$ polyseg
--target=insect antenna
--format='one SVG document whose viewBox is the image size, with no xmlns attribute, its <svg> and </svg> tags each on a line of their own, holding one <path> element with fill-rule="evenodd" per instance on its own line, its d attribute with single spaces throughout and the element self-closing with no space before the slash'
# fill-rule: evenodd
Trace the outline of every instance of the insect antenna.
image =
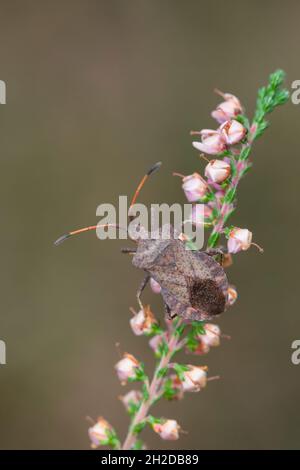
<svg viewBox="0 0 300 470">
<path fill-rule="evenodd" d="M 89 226 L 82 228 L 67 233 L 58 238 L 54 243 L 55 246 L 59 245 L 68 239 L 75 235 L 81 234 L 81 233 L 94 230 L 101 227 L 114 227 L 128 232 L 127 228 L 125 228 L 117 224 L 106 224 L 100 225 L 99 224 L 95 225 Z M 161 162 L 157 162 L 157 163 L 150 168 L 150 169 L 144 176 L 140 182 L 135 192 L 130 205 L 128 213 L 130 212 L 130 210 L 135 203 L 138 196 L 148 177 L 158 170 L 161 166 Z"/>
<path fill-rule="evenodd" d="M 119 229 L 124 230 L 127 232 L 127 229 L 117 224 L 101 224 L 103 225 L 96 224 L 98 225 L 89 226 L 75 230 L 63 235 L 57 239 L 54 243 L 56 246 L 61 244 L 62 243 L 66 240 L 75 235 L 81 234 L 81 233 L 93 230 L 95 230 L 98 228 L 103 228 L 114 227 Z"/>
<path fill-rule="evenodd" d="M 130 221 L 131 219 L 132 221 L 133 215 L 130 215 L 130 212 L 135 203 L 142 188 L 146 182 L 149 177 L 157 171 L 160 167 L 162 163 L 161 162 L 157 162 L 156 164 L 151 167 L 149 171 L 145 174 L 138 185 L 138 186 L 131 201 L 130 206 L 128 212 Z"/>
</svg>

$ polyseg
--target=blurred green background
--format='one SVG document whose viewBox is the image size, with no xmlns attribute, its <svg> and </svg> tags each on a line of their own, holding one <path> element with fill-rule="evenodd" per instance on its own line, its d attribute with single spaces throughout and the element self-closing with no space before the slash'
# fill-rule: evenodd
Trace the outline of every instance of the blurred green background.
<svg viewBox="0 0 300 470">
<path fill-rule="evenodd" d="M 170 176 L 173 169 L 187 174 L 205 168 L 191 145 L 190 130 L 216 126 L 209 113 L 220 100 L 211 92 L 215 86 L 239 96 L 251 116 L 254 109 L 257 88 L 266 82 L 269 73 L 280 67 L 287 72 L 287 86 L 300 77 L 299 58 L 299 1 L 266 1 L 134 0 L 67 0 L 59 1 L 1 0 L 0 5 L 0 78 L 7 83 L 7 105 L 0 106 L 1 196 L 1 298 L 0 337 L 7 343 L 7 366 L 0 366 L 0 447 L 4 449 L 89 448 L 85 416 L 104 415 L 118 430 L 123 438 L 129 421 L 117 396 L 124 392 L 112 369 L 119 357 L 115 344 L 145 360 L 147 369 L 152 371 L 153 359 L 145 339 L 133 337 L 128 324 L 130 306 L 136 306 L 135 293 L 142 276 L 120 252 L 122 241 L 101 242 L 91 233 L 54 249 L 52 241 L 67 230 L 97 222 L 96 207 L 102 202 L 117 202 L 119 194 L 131 194 L 142 174 L 154 161 L 163 160 L 163 167 L 143 191 L 141 202 L 185 202 L 179 180 Z M 221 374 L 222 380 L 211 383 L 201 394 L 191 394 L 181 402 L 160 404 L 152 413 L 177 419 L 187 432 L 176 444 L 163 442 L 149 430 L 144 432 L 149 448 L 223 449 L 234 448 L 299 448 L 300 408 L 300 367 L 291 364 L 291 342 L 300 337 L 299 296 L 299 129 L 300 107 L 289 103 L 270 116 L 271 128 L 255 145 L 253 170 L 240 186 L 238 210 L 232 220 L 233 224 L 251 229 L 257 242 L 266 249 L 263 257 L 254 249 L 236 256 L 228 275 L 239 291 L 239 302 L 219 320 L 222 330 L 233 337 L 197 362 L 208 365 L 212 375 Z M 145 296 L 158 316 L 162 316 L 161 298 L 148 291 Z"/>
</svg>

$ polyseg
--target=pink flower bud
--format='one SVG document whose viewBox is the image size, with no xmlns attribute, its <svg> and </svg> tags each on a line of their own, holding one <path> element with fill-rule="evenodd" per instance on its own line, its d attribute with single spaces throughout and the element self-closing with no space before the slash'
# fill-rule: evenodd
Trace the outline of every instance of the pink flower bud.
<svg viewBox="0 0 300 470">
<path fill-rule="evenodd" d="M 205 175 L 208 179 L 215 183 L 221 183 L 226 180 L 229 176 L 231 172 L 231 169 L 230 164 L 222 160 L 211 160 L 207 165 L 205 169 Z"/>
<path fill-rule="evenodd" d="M 237 299 L 238 295 L 237 291 L 234 286 L 229 286 L 227 293 L 227 304 L 231 306 L 234 304 Z"/>
<path fill-rule="evenodd" d="M 192 207 L 191 218 L 192 223 L 199 226 L 205 224 L 211 216 L 212 214 L 212 208 L 210 207 L 206 204 L 197 204 Z"/>
<path fill-rule="evenodd" d="M 88 434 L 91 441 L 91 448 L 95 448 L 101 445 L 107 445 L 109 441 L 109 431 L 112 431 L 112 427 L 104 418 L 100 417 L 99 417 L 96 424 L 89 428 L 88 430 Z"/>
<path fill-rule="evenodd" d="M 222 123 L 235 117 L 243 112 L 242 106 L 238 98 L 231 94 L 226 93 L 224 94 L 220 92 L 218 93 L 226 100 L 218 105 L 216 109 L 211 113 L 212 117 L 220 123 Z"/>
<path fill-rule="evenodd" d="M 152 337 L 149 342 L 149 345 L 156 355 L 160 354 L 159 353 L 159 349 L 162 344 L 165 339 L 166 341 L 166 336 L 165 334 L 161 335 L 160 334 Z"/>
<path fill-rule="evenodd" d="M 250 247 L 252 240 L 252 233 L 247 229 L 243 229 L 235 227 L 230 233 L 227 245 L 228 247 L 228 252 L 234 254 L 240 251 L 244 251 L 248 249 Z"/>
<path fill-rule="evenodd" d="M 161 292 L 161 287 L 159 283 L 152 278 L 150 280 L 150 286 L 153 292 L 157 294 L 160 294 Z"/>
<path fill-rule="evenodd" d="M 125 384 L 128 379 L 134 379 L 136 376 L 136 372 L 140 365 L 140 363 L 131 354 L 125 353 L 123 357 L 115 366 L 116 371 L 119 378 L 122 384 Z"/>
<path fill-rule="evenodd" d="M 162 439 L 167 440 L 177 440 L 179 437 L 179 432 L 180 428 L 176 420 L 172 420 L 168 419 L 161 423 L 154 423 L 152 426 L 154 431 L 159 434 Z"/>
<path fill-rule="evenodd" d="M 183 182 L 182 187 L 186 196 L 187 200 L 190 202 L 195 202 L 200 199 L 204 197 L 207 192 L 207 184 L 203 178 L 197 173 L 193 173 L 192 175 L 186 176 L 183 178 Z"/>
<path fill-rule="evenodd" d="M 130 325 L 132 329 L 134 334 L 138 336 L 145 334 L 149 334 L 151 332 L 153 324 L 157 323 L 156 322 L 156 321 L 153 314 L 150 309 L 150 306 L 146 306 L 143 310 L 141 310 L 137 313 L 135 313 L 133 317 L 130 321 Z"/>
<path fill-rule="evenodd" d="M 124 405 L 127 410 L 129 408 L 131 404 L 135 405 L 139 404 L 142 398 L 142 393 L 138 390 L 132 390 L 125 394 L 125 395 L 120 397 L 120 399 Z"/>
<path fill-rule="evenodd" d="M 222 152 L 226 149 L 226 142 L 223 137 L 221 133 L 218 131 L 203 129 L 200 133 L 202 137 L 202 142 L 194 141 L 192 144 L 196 149 L 202 152 L 209 154 L 214 155 L 218 154 Z"/>
<path fill-rule="evenodd" d="M 199 335 L 199 340 L 205 344 L 210 347 L 214 347 L 219 346 L 220 342 L 220 338 L 221 332 L 219 326 L 214 324 L 207 323 L 204 327 L 205 331 L 205 335 Z"/>
<path fill-rule="evenodd" d="M 206 367 L 199 367 L 191 365 L 190 364 L 188 372 L 187 370 L 183 372 L 183 376 L 184 380 L 182 382 L 183 391 L 196 392 L 205 387 L 207 382 L 207 378 Z"/>
<path fill-rule="evenodd" d="M 246 133 L 246 129 L 242 124 L 235 120 L 231 120 L 233 121 L 227 121 L 223 123 L 220 127 L 220 131 L 227 145 L 232 145 L 237 143 L 241 141 L 244 137 Z"/>
</svg>

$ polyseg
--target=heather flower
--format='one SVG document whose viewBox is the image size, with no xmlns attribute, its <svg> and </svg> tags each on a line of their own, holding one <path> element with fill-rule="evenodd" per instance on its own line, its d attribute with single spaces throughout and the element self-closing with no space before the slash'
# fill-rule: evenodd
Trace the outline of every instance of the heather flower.
<svg viewBox="0 0 300 470">
<path fill-rule="evenodd" d="M 121 383 L 124 384 L 130 379 L 135 379 L 136 377 L 136 373 L 140 366 L 140 364 L 133 355 L 126 353 L 125 353 L 123 357 L 115 366 L 116 371 L 119 379 L 120 379 Z"/>
<path fill-rule="evenodd" d="M 203 178 L 197 173 L 196 172 L 191 175 L 186 176 L 183 178 L 183 182 L 182 187 L 186 196 L 187 200 L 190 202 L 195 202 L 203 198 L 206 194 L 208 189 L 207 184 Z"/>
<path fill-rule="evenodd" d="M 182 377 L 183 378 L 182 383 L 183 390 L 186 392 L 196 392 L 205 387 L 207 382 L 207 377 L 206 368 L 204 367 L 199 367 L 191 365 L 188 365 L 189 369 L 188 370 L 183 372 Z"/>
<path fill-rule="evenodd" d="M 205 169 L 205 175 L 208 179 L 209 180 L 215 183 L 221 183 L 226 180 L 229 176 L 231 172 L 231 168 L 229 163 L 228 163 L 223 160 L 211 160 L 207 165 Z"/>
<path fill-rule="evenodd" d="M 244 251 L 248 249 L 251 245 L 252 241 L 252 234 L 248 229 L 236 228 L 233 228 L 229 234 L 228 245 L 227 243 L 228 248 L 228 252 L 234 254 L 240 251 Z"/>
<path fill-rule="evenodd" d="M 204 327 L 205 333 L 204 335 L 199 335 L 199 340 L 203 343 L 210 347 L 214 347 L 219 346 L 220 342 L 220 339 L 221 331 L 218 325 L 214 324 L 207 323 Z"/>
<path fill-rule="evenodd" d="M 139 336 L 144 334 L 148 334 L 152 331 L 152 327 L 156 322 L 156 321 L 152 312 L 149 306 L 146 306 L 137 313 L 134 314 L 133 318 L 131 318 L 130 323 L 132 329 L 135 335 Z"/>
<path fill-rule="evenodd" d="M 177 440 L 179 437 L 179 432 L 180 428 L 176 420 L 175 420 L 170 419 L 166 420 L 161 423 L 154 423 L 152 426 L 153 430 L 160 435 L 160 437 L 164 440 Z"/>
<path fill-rule="evenodd" d="M 192 144 L 195 148 L 201 152 L 212 155 L 216 155 L 222 152 L 226 149 L 226 143 L 220 131 L 219 130 L 215 131 L 213 130 L 205 129 L 199 132 L 202 142 L 194 141 Z"/>
<path fill-rule="evenodd" d="M 231 94 L 227 93 L 223 93 L 218 90 L 215 91 L 226 100 L 219 104 L 216 108 L 211 114 L 213 118 L 217 120 L 217 122 L 222 123 L 235 117 L 243 112 L 242 106 L 238 98 Z"/>
<path fill-rule="evenodd" d="M 92 448 L 96 448 L 101 445 L 107 445 L 109 441 L 110 437 L 110 433 L 113 429 L 111 425 L 103 418 L 99 417 L 97 421 L 93 426 L 88 429 L 88 434 L 91 441 L 91 446 Z"/>
<path fill-rule="evenodd" d="M 220 132 L 223 138 L 227 145 L 233 145 L 241 141 L 244 137 L 246 133 L 246 128 L 236 120 L 230 120 L 232 121 L 227 121 L 223 123 L 220 127 Z"/>
<path fill-rule="evenodd" d="M 124 405 L 126 409 L 128 409 L 132 406 L 137 405 L 139 404 L 142 398 L 142 393 L 138 390 L 132 390 L 125 394 L 125 395 L 120 397 L 120 399 Z"/>
</svg>

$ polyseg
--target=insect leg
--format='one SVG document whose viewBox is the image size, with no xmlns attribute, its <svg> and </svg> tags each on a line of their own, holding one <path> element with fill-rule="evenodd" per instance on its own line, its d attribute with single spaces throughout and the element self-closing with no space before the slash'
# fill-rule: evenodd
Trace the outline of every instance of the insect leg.
<svg viewBox="0 0 300 470">
<path fill-rule="evenodd" d="M 148 273 L 143 280 L 137 292 L 137 300 L 141 309 L 143 310 L 144 308 L 140 298 L 142 293 L 150 279 L 151 276 Z"/>
<path fill-rule="evenodd" d="M 222 248 L 211 248 L 204 252 L 208 255 L 211 256 L 216 256 L 216 255 L 220 257 L 220 263 L 221 267 L 223 265 L 224 257 L 225 254 Z"/>
<path fill-rule="evenodd" d="M 132 254 L 136 253 L 136 249 L 134 248 L 123 248 L 122 247 L 121 252 L 127 254 Z"/>
<path fill-rule="evenodd" d="M 174 319 L 177 315 L 177 313 L 173 313 L 173 315 L 170 308 L 164 301 L 164 306 L 167 318 L 170 320 Z"/>
</svg>

